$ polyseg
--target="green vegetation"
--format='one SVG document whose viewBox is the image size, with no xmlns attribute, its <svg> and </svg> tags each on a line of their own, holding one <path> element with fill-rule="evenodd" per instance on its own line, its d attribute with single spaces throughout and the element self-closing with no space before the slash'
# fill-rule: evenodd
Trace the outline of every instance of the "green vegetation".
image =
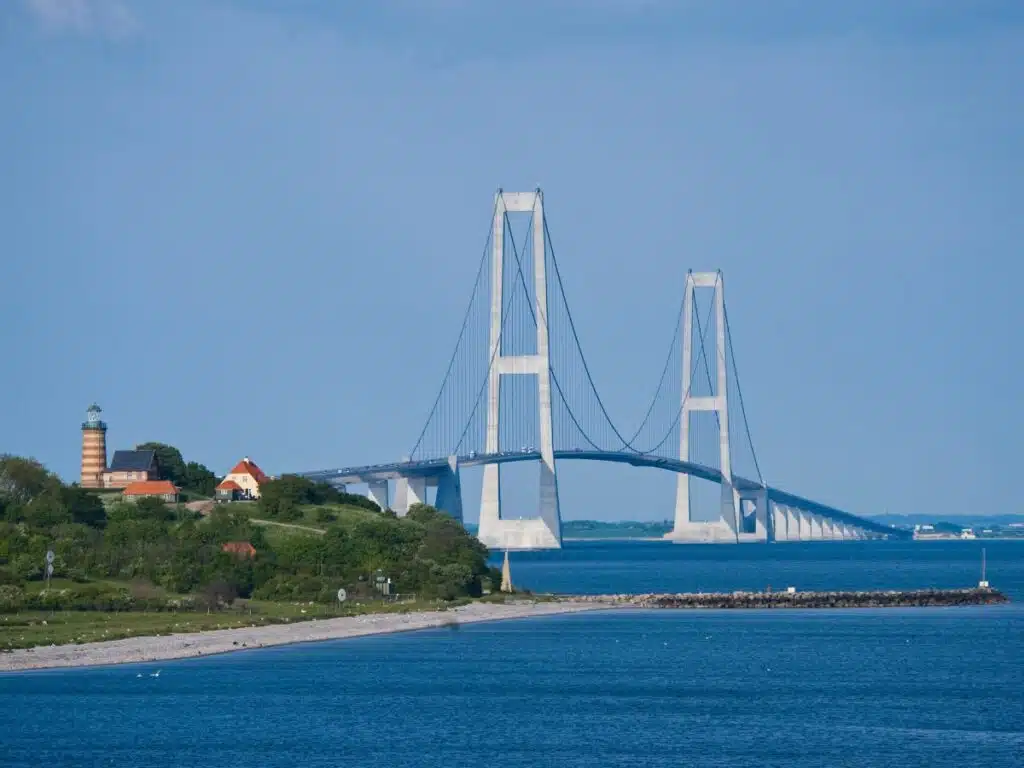
<svg viewBox="0 0 1024 768">
<path fill-rule="evenodd" d="M 563 536 L 567 538 L 590 539 L 641 538 L 661 538 L 673 528 L 668 521 L 648 522 L 625 521 L 621 522 L 605 522 L 586 520 L 580 521 L 565 521 L 562 525 Z"/>
<path fill-rule="evenodd" d="M 94 637 L 96 632 L 146 633 L 181 624 L 183 617 L 212 615 L 222 626 L 298 618 L 284 603 L 314 603 L 318 612 L 335 602 L 337 590 L 343 586 L 355 601 L 375 601 L 379 611 L 383 598 L 372 583 L 379 573 L 391 579 L 391 591 L 428 601 L 448 601 L 481 596 L 485 585 L 497 585 L 501 574 L 486 565 L 487 550 L 456 521 L 427 505 L 416 505 L 402 520 L 364 499 L 289 476 L 267 483 L 261 502 L 218 505 L 208 517 L 150 498 L 133 503 L 116 500 L 104 504 L 97 494 L 63 483 L 35 460 L 0 455 L 0 649 L 16 647 L 42 632 L 48 637 Z M 248 542 L 255 548 L 255 556 L 223 551 L 227 542 Z M 46 550 L 55 552 L 53 581 L 45 588 Z M 69 615 L 77 612 L 98 614 L 95 622 Z M 345 604 L 345 611 L 368 610 L 365 606 Z"/>
<path fill-rule="evenodd" d="M 365 497 L 342 492 L 325 483 L 315 483 L 304 477 L 286 474 L 275 480 L 270 480 L 260 486 L 261 497 L 258 503 L 261 517 L 282 522 L 295 522 L 303 519 L 303 507 L 316 507 L 319 513 L 317 522 L 324 523 L 332 521 L 332 506 L 353 507 L 373 513 L 380 513 L 381 509 L 377 504 Z"/>
<path fill-rule="evenodd" d="M 444 610 L 460 603 L 421 600 L 396 602 L 347 602 L 343 604 L 278 603 L 254 600 L 240 600 L 229 606 L 223 606 L 218 610 L 197 609 L 187 610 L 113 612 L 81 611 L 21 611 L 15 614 L 0 614 L 0 651 L 54 644 L 82 643 L 113 640 L 129 637 L 164 635 L 251 626 L 257 626 L 376 613 L 401 613 L 419 610 Z"/>
<path fill-rule="evenodd" d="M 193 461 L 186 463 L 181 453 L 177 448 L 158 442 L 146 442 L 136 446 L 136 450 L 154 450 L 160 480 L 168 480 L 184 491 L 207 498 L 213 496 L 218 480 L 214 473 L 205 466 Z"/>
</svg>

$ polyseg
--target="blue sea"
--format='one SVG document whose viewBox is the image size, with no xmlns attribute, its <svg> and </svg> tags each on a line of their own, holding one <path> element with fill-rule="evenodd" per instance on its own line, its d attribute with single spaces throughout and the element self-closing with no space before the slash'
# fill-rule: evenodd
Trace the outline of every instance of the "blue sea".
<svg viewBox="0 0 1024 768">
<path fill-rule="evenodd" d="M 457 628 L 247 651 L 216 657 L 146 665 L 0 675 L 0 766 L 338 766 L 383 767 L 496 765 L 503 768 L 597 766 L 1024 766 L 1024 542 L 986 542 L 989 580 L 1019 602 L 984 608 L 811 611 L 606 612 L 464 626 Z M 981 543 L 962 542 L 680 546 L 651 542 L 569 543 L 562 552 L 512 554 L 513 579 L 525 588 L 570 592 L 615 592 L 781 588 L 894 588 L 970 586 L 979 580 Z M 160 677 L 135 676 L 160 668 Z"/>
</svg>

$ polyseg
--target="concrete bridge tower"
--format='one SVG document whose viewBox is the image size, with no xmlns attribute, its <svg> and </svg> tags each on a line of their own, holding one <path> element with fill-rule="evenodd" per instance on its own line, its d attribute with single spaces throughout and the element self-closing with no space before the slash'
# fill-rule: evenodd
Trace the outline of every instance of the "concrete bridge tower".
<svg viewBox="0 0 1024 768">
<path fill-rule="evenodd" d="M 537 518 L 517 520 L 501 520 L 500 465 L 494 464 L 484 466 L 478 538 L 488 547 L 510 549 L 561 548 L 561 531 L 557 481 L 554 460 L 545 250 L 545 234 L 542 192 L 538 189 L 533 192 L 517 193 L 499 191 L 496 197 L 492 232 L 489 367 L 485 452 L 495 454 L 510 447 L 499 445 L 500 396 L 502 379 L 506 376 L 533 376 L 537 382 L 540 451 L 539 514 Z M 504 318 L 503 285 L 505 224 L 507 212 L 532 213 L 532 267 L 535 299 L 536 345 L 534 354 L 505 355 L 501 349 Z M 523 264 L 525 278 L 529 280 L 529 264 Z"/>
<path fill-rule="evenodd" d="M 708 411 L 717 413 L 719 426 L 719 466 L 722 476 L 719 518 L 708 522 L 693 520 L 690 502 L 690 475 L 678 474 L 674 528 L 665 538 L 683 542 L 738 542 L 740 526 L 739 513 L 739 500 L 734 488 L 730 456 L 724 289 L 723 277 L 720 272 L 687 273 L 683 305 L 682 394 L 680 425 L 680 460 L 689 461 L 690 417 L 693 412 Z M 710 288 L 714 290 L 715 343 L 708 355 L 715 360 L 715 380 L 713 393 L 705 396 L 692 396 L 691 391 L 693 367 L 693 313 L 694 293 L 696 288 Z"/>
</svg>

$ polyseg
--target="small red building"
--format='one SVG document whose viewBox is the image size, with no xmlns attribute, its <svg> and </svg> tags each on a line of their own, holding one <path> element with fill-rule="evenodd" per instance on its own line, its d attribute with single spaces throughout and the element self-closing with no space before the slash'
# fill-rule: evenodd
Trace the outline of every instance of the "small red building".
<svg viewBox="0 0 1024 768">
<path fill-rule="evenodd" d="M 250 542 L 244 541 L 227 542 L 222 545 L 222 551 L 231 554 L 247 558 L 253 558 L 256 554 L 256 550 Z"/>
<path fill-rule="evenodd" d="M 243 489 L 239 484 L 232 480 L 226 479 L 216 486 L 215 491 L 215 496 L 218 501 L 233 501 L 242 498 L 243 494 Z"/>
<path fill-rule="evenodd" d="M 178 499 L 179 489 L 168 480 L 147 480 L 130 483 L 122 492 L 124 499 L 131 500 L 146 497 L 157 497 L 168 503 L 175 503 Z"/>
</svg>

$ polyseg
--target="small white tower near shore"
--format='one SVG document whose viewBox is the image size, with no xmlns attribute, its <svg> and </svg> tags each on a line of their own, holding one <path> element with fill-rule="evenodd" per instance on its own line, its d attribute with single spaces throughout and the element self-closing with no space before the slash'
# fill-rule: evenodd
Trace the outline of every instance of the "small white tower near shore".
<svg viewBox="0 0 1024 768">
<path fill-rule="evenodd" d="M 511 577 L 508 550 L 505 550 L 504 559 L 502 569 L 502 580 L 500 588 L 500 592 L 509 593 L 513 592 L 513 589 Z"/>
</svg>

